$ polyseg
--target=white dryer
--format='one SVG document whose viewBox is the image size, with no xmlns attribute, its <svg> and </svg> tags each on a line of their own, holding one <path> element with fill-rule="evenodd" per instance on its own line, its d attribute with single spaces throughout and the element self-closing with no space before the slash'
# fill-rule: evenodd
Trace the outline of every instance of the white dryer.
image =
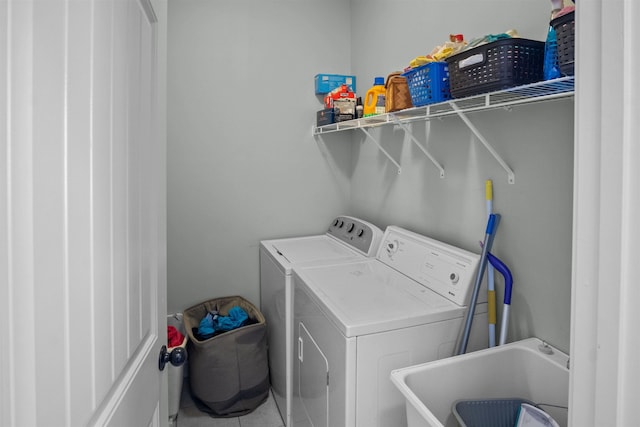
<svg viewBox="0 0 640 427">
<path fill-rule="evenodd" d="M 270 379 L 274 397 L 285 426 L 291 426 L 291 411 L 293 360 L 295 349 L 293 342 L 293 291 L 291 277 L 293 267 L 352 262 L 375 256 L 383 235 L 383 231 L 374 225 L 363 220 L 347 216 L 340 216 L 332 221 L 325 234 L 320 235 L 260 241 L 260 279 L 261 295 L 260 308 L 266 319 L 268 331 Z"/>
<path fill-rule="evenodd" d="M 404 398 L 390 382 L 391 370 L 454 355 L 479 261 L 479 255 L 390 225 L 385 233 L 376 258 L 340 264 L 294 268 L 294 330 L 298 344 L 298 353 L 294 365 L 293 425 L 320 427 L 395 427 L 406 425 Z M 472 350 L 488 347 L 486 296 L 483 302 L 477 304 L 471 336 L 468 348 Z"/>
</svg>

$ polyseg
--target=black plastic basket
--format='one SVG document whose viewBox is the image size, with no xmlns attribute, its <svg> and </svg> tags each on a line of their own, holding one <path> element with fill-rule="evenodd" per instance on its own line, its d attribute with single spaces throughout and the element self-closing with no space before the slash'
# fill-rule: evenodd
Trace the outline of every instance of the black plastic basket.
<svg viewBox="0 0 640 427">
<path fill-rule="evenodd" d="M 556 33 L 557 47 L 558 62 L 561 74 L 565 76 L 574 76 L 575 52 L 574 54 L 575 46 L 575 12 L 570 12 L 551 21 L 551 25 L 554 29 Z"/>
<path fill-rule="evenodd" d="M 535 406 L 535 404 L 527 399 L 517 398 L 504 399 L 458 400 L 453 403 L 452 407 L 452 411 L 460 427 L 513 427 L 516 423 L 520 407 L 522 403 L 526 403 Z"/>
<path fill-rule="evenodd" d="M 476 47 L 446 58 L 449 69 L 449 76 L 450 90 L 452 97 L 457 98 L 479 94 L 537 82 L 543 80 L 543 71 L 545 43 L 538 41 L 520 38 L 509 38 L 499 40 Z"/>
</svg>

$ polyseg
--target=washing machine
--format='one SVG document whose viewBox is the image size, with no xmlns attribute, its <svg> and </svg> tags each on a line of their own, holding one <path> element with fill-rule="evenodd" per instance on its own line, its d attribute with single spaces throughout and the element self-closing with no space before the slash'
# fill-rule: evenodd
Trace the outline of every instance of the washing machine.
<svg viewBox="0 0 640 427">
<path fill-rule="evenodd" d="M 260 309 L 266 319 L 268 331 L 270 380 L 273 394 L 279 411 L 286 426 L 291 426 L 291 410 L 293 363 L 295 348 L 293 344 L 293 291 L 291 277 L 293 266 L 308 266 L 349 262 L 375 257 L 384 232 L 369 222 L 349 216 L 340 216 L 331 221 L 326 234 L 300 237 L 260 241 L 260 282 L 261 294 Z"/>
<path fill-rule="evenodd" d="M 394 369 L 452 356 L 460 337 L 479 262 L 479 255 L 398 227 L 388 226 L 375 258 L 340 264 L 294 268 L 294 331 L 297 343 L 297 352 L 294 364 L 294 390 L 292 416 L 294 426 L 333 427 L 395 427 L 406 425 L 404 398 L 391 383 L 390 373 Z M 486 348 L 488 341 L 486 294 L 476 306 L 468 351 Z"/>
</svg>

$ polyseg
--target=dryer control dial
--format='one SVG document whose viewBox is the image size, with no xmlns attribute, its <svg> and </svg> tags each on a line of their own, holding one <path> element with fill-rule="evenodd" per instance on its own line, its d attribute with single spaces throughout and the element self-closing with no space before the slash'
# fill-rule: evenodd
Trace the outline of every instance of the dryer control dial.
<svg viewBox="0 0 640 427">
<path fill-rule="evenodd" d="M 386 250 L 389 255 L 390 256 L 394 254 L 398 251 L 399 245 L 399 244 L 398 240 L 391 240 L 393 241 L 388 241 L 385 243 L 386 247 Z"/>
<path fill-rule="evenodd" d="M 450 280 L 453 285 L 457 284 L 460 278 L 458 274 L 454 272 L 452 272 L 449 277 Z"/>
</svg>

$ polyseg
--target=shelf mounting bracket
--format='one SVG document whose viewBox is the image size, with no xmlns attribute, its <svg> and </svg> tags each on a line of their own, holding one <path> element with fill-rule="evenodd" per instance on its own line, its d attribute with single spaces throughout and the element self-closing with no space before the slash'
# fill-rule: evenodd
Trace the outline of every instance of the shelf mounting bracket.
<svg viewBox="0 0 640 427">
<path fill-rule="evenodd" d="M 381 145 L 377 139 L 372 136 L 370 132 L 369 132 L 364 128 L 360 127 L 362 128 L 359 128 L 369 139 L 375 143 L 375 144 L 384 155 L 396 166 L 398 170 L 398 174 L 402 173 L 401 172 L 401 167 L 399 163 L 394 160 L 391 156 Z"/>
<path fill-rule="evenodd" d="M 411 141 L 419 148 L 436 167 L 439 171 L 440 178 L 444 178 L 445 176 L 444 168 L 440 164 L 427 150 L 427 149 L 423 147 L 415 137 L 412 132 L 407 125 L 403 123 L 394 116 L 393 117 L 394 124 L 395 124 L 402 128 L 406 134 L 410 137 Z"/>
<path fill-rule="evenodd" d="M 506 172 L 507 174 L 509 184 L 515 184 L 515 175 L 513 171 L 506 163 L 502 158 L 489 143 L 464 113 L 456 104 L 453 100 L 449 103 L 453 109 L 460 118 L 480 141 Z"/>
</svg>

